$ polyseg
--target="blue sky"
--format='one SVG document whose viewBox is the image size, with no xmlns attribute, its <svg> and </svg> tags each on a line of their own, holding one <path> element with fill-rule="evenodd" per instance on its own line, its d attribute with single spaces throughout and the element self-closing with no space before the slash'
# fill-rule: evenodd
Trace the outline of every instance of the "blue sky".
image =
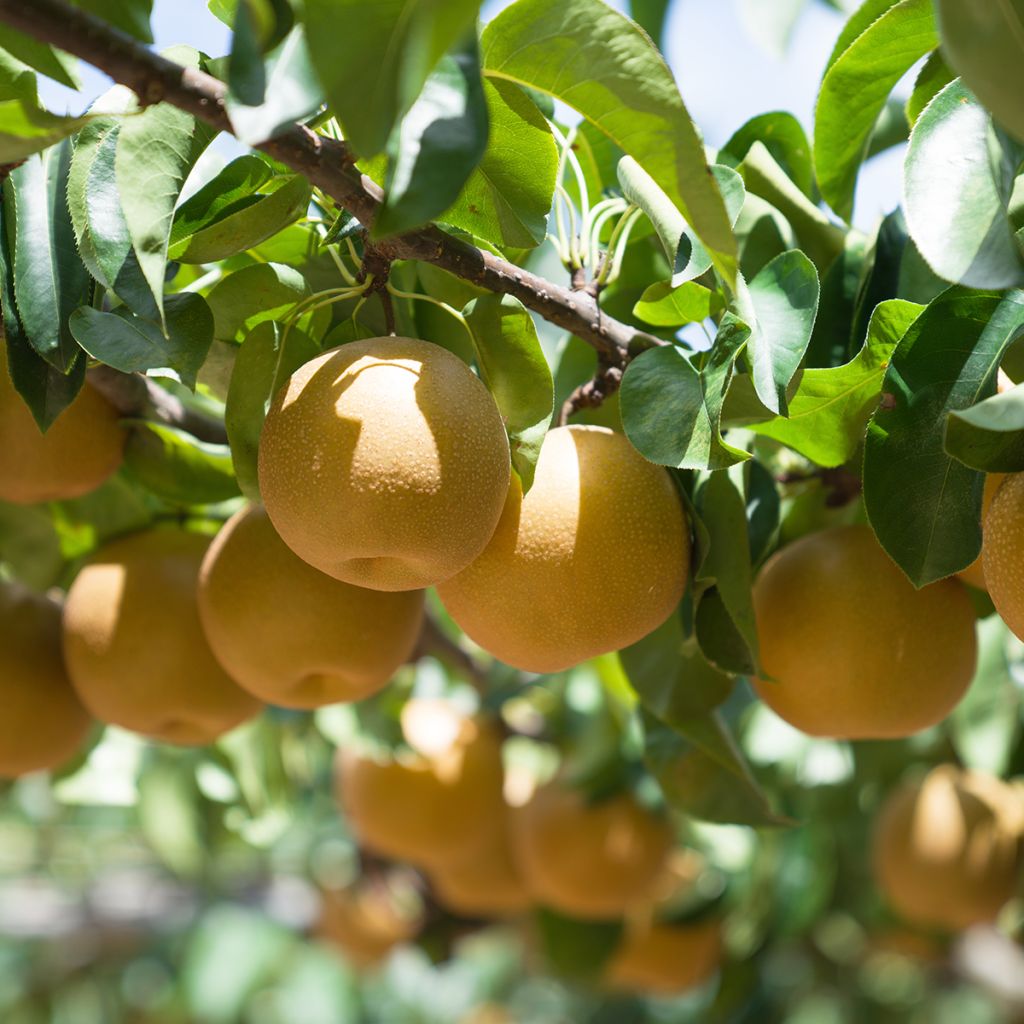
<svg viewBox="0 0 1024 1024">
<path fill-rule="evenodd" d="M 664 49 L 689 109 L 709 144 L 720 145 L 749 117 L 772 110 L 789 110 L 801 119 L 810 134 L 814 100 L 822 70 L 844 20 L 840 14 L 813 0 L 806 5 L 784 57 L 774 56 L 752 38 L 740 18 L 740 0 L 674 0 L 664 38 Z M 155 0 L 154 32 L 158 48 L 186 42 L 216 57 L 226 52 L 230 31 L 209 13 L 205 0 Z M 902 150 L 901 146 L 873 160 L 862 172 L 854 218 L 856 225 L 866 230 L 900 202 Z M 45 79 L 40 90 L 52 109 L 78 111 L 83 106 L 82 99 Z M 90 100 L 110 85 L 103 75 L 83 67 L 83 94 Z M 486 21 L 508 4 L 509 0 L 484 0 L 483 16 Z M 622 0 L 611 0 L 612 6 L 623 8 Z M 765 4 L 778 0 L 754 0 Z"/>
</svg>

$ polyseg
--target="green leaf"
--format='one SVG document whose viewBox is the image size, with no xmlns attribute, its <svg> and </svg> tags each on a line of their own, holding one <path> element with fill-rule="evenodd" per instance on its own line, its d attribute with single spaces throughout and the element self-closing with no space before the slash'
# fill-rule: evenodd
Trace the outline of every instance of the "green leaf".
<svg viewBox="0 0 1024 1024">
<path fill-rule="evenodd" d="M 712 254 L 717 269 L 731 286 L 735 276 L 737 251 L 725 202 L 709 173 L 702 142 L 680 96 L 673 75 L 652 42 L 634 23 L 598 0 L 564 0 L 556 5 L 547 0 L 517 0 L 487 25 L 482 37 L 484 73 L 542 90 L 568 104 L 608 135 L 654 179 Z"/>
<path fill-rule="evenodd" d="M 75 59 L 69 55 L 46 44 L 5 25 L 0 25 L 0 48 L 18 60 L 46 76 L 71 89 L 78 89 L 80 85 L 75 69 L 76 63 Z"/>
<path fill-rule="evenodd" d="M 307 36 L 312 59 L 332 109 L 336 112 L 345 136 L 360 155 L 370 158 L 384 149 L 394 125 L 411 106 L 439 59 L 474 26 L 480 0 L 382 0 L 368 5 L 364 0 L 306 0 L 304 5 Z"/>
<path fill-rule="evenodd" d="M 654 226 L 673 271 L 671 282 L 674 287 L 704 274 L 712 265 L 712 257 L 692 231 L 675 205 L 649 174 L 629 155 L 620 159 L 617 169 L 618 179 L 625 198 L 642 209 Z M 711 167 L 711 172 L 724 199 L 731 225 L 735 223 L 744 202 L 744 185 L 739 174 L 727 167 L 716 165 Z"/>
<path fill-rule="evenodd" d="M 19 99 L 0 99 L 0 164 L 14 164 L 57 143 L 71 135 L 89 122 L 89 117 L 61 117 L 42 109 L 34 99 Z"/>
<path fill-rule="evenodd" d="M 91 274 L 103 287 L 114 292 L 133 312 L 151 319 L 159 315 L 151 290 L 143 275 L 128 232 L 116 179 L 115 160 L 121 121 L 112 117 L 100 117 L 84 128 L 77 138 L 68 179 L 67 196 L 80 256 Z"/>
<path fill-rule="evenodd" d="M 621 650 L 618 656 L 624 670 L 642 705 L 664 722 L 668 723 L 709 712 L 724 702 L 732 691 L 733 679 L 713 666 L 706 660 L 693 636 L 687 638 L 684 634 L 681 615 L 673 614 L 660 626 L 641 640 Z"/>
<path fill-rule="evenodd" d="M 902 0 L 864 28 L 828 69 L 822 82 L 815 113 L 814 157 L 820 189 L 825 200 L 845 221 L 851 218 L 857 175 L 868 146 L 875 123 L 893 87 L 914 63 L 935 48 L 938 42 L 931 0 Z"/>
<path fill-rule="evenodd" d="M 437 218 L 497 245 L 518 248 L 533 248 L 545 239 L 557 172 L 558 152 L 547 122 L 537 107 L 522 90 L 509 83 L 483 81 L 489 127 L 489 142 L 479 165 L 470 176 L 455 203 Z"/>
<path fill-rule="evenodd" d="M 229 446 L 199 441 L 183 430 L 148 421 L 131 421 L 131 429 L 125 450 L 125 465 L 140 484 L 163 500 L 176 504 L 189 505 L 216 503 L 240 495 L 233 471 Z"/>
<path fill-rule="evenodd" d="M 752 327 L 747 349 L 753 381 L 758 396 L 767 409 L 785 415 L 787 407 L 787 389 L 804 355 L 810 340 L 818 307 L 820 288 L 814 264 L 800 250 L 790 250 L 770 261 L 746 287 L 741 280 L 738 287 L 739 315 Z"/>
<path fill-rule="evenodd" d="M 650 37 L 656 46 L 660 47 L 662 34 L 665 24 L 671 0 L 629 0 L 629 10 L 631 16 Z"/>
<path fill-rule="evenodd" d="M 814 176 L 810 143 L 799 120 L 791 113 L 775 111 L 763 114 L 749 120 L 735 132 L 719 151 L 718 162 L 733 167 L 739 167 L 754 144 L 759 142 L 765 147 L 787 176 L 808 198 L 812 198 L 814 191 Z"/>
<path fill-rule="evenodd" d="M 841 227 L 833 223 L 800 189 L 788 176 L 763 142 L 756 141 L 751 146 L 738 168 L 748 192 L 756 194 L 771 204 L 784 216 L 796 233 L 802 247 L 823 274 L 843 249 L 846 233 Z"/>
<path fill-rule="evenodd" d="M 772 471 L 753 459 L 744 464 L 744 487 L 751 563 L 756 566 L 773 550 L 778 535 L 781 511 L 781 500 Z"/>
<path fill-rule="evenodd" d="M 595 982 L 621 942 L 623 927 L 622 921 L 582 921 L 567 917 L 542 906 L 535 913 L 537 931 L 545 959 L 557 974 L 581 982 Z"/>
<path fill-rule="evenodd" d="M 936 0 L 935 4 L 942 41 L 943 54 L 951 67 L 1000 123 L 1024 143 L 1024 113 L 1020 100 L 1024 92 L 1024 3 L 1020 0 L 971 0 L 970 4 L 956 0 Z"/>
<path fill-rule="evenodd" d="M 878 402 L 887 366 L 897 344 L 924 307 L 901 300 L 887 300 L 874 308 L 863 349 L 848 363 L 838 367 L 805 369 L 800 377 L 797 389 L 789 404 L 788 418 L 776 417 L 772 420 L 744 425 L 748 429 L 763 436 L 774 438 L 822 467 L 836 467 L 852 459 L 863 440 L 868 421 Z"/>
<path fill-rule="evenodd" d="M 700 322 L 719 313 L 724 306 L 722 295 L 692 281 L 674 288 L 670 282 L 659 282 L 647 288 L 633 309 L 634 315 L 654 326 L 667 327 L 676 327 L 695 322 Z"/>
<path fill-rule="evenodd" d="M 763 791 L 754 778 L 748 765 L 717 711 L 703 714 L 676 718 L 670 726 L 651 714 L 644 715 L 645 759 L 648 768 L 658 781 L 669 804 L 676 809 L 703 820 L 756 826 L 790 824 L 774 814 Z"/>
<path fill-rule="evenodd" d="M 6 351 L 6 367 L 15 389 L 27 405 L 40 429 L 45 432 L 77 395 L 84 381 L 86 361 L 79 357 L 68 374 L 62 373 L 37 354 L 26 335 L 18 313 L 14 296 L 14 274 L 11 250 L 14 231 L 14 219 L 9 200 L 9 186 L 6 186 L 0 213 L 0 311 L 3 321 L 4 344 L 0 347 Z M 0 364 L 0 374 L 5 368 Z"/>
<path fill-rule="evenodd" d="M 206 296 L 214 318 L 214 338 L 229 341 L 242 340 L 257 323 L 279 319 L 300 301 L 310 294 L 308 282 L 296 269 L 278 263 L 262 263 L 243 268 L 221 279 Z"/>
<path fill-rule="evenodd" d="M 292 373 L 319 353 L 318 346 L 299 329 L 292 327 L 286 334 L 280 325 L 272 321 L 264 321 L 253 329 L 242 344 L 234 365 L 226 401 L 225 420 L 236 477 L 243 493 L 251 500 L 259 500 L 257 464 L 259 438 L 270 401 Z"/>
<path fill-rule="evenodd" d="M 705 644 L 701 618 L 708 595 L 703 596 L 697 608 L 697 638 L 706 657 L 725 671 L 750 675 L 757 674 L 759 663 L 758 637 L 752 602 L 752 568 L 745 498 L 729 472 L 713 472 L 702 484 L 696 494 L 697 511 L 708 532 L 703 562 L 695 572 L 695 585 L 706 589 L 713 586 L 722 610 L 736 636 L 730 638 L 731 657 L 728 662 L 721 657 L 722 647 L 711 648 Z M 706 619 L 706 626 L 718 625 Z"/>
<path fill-rule="evenodd" d="M 71 0 L 75 5 L 105 20 L 144 43 L 152 43 L 153 39 L 150 21 L 152 12 L 153 0 Z"/>
<path fill-rule="evenodd" d="M 471 301 L 463 311 L 474 339 L 480 375 L 493 394 L 509 434 L 513 465 L 522 479 L 524 492 L 531 486 L 537 459 L 550 421 L 553 407 L 553 385 L 551 371 L 540 345 L 532 317 L 518 300 L 510 296 L 484 295 Z"/>
<path fill-rule="evenodd" d="M 943 444 L 948 413 L 968 408 L 994 392 L 998 367 L 1005 349 L 1024 327 L 1024 292 L 1015 291 L 1004 296 L 953 287 L 934 300 L 911 325 L 894 352 L 884 383 L 884 401 L 868 425 L 863 476 L 865 506 L 869 520 L 883 547 L 917 587 L 964 569 L 979 555 L 981 541 L 980 515 L 983 475 L 959 463 L 945 452 Z"/>
<path fill-rule="evenodd" d="M 275 137 L 297 121 L 303 120 L 315 112 L 323 103 L 323 92 L 312 65 L 303 25 L 297 25 L 265 62 L 266 87 L 263 101 L 255 105 L 247 105 L 231 94 L 227 99 L 227 111 L 235 136 L 244 144 L 253 146 Z"/>
<path fill-rule="evenodd" d="M 798 241 L 789 222 L 774 206 L 759 196 L 748 192 L 735 227 L 737 239 L 740 245 L 740 269 L 745 280 L 754 277 L 770 261 L 784 252 L 798 247 Z"/>
<path fill-rule="evenodd" d="M 124 372 L 161 371 L 178 379 L 188 387 L 194 388 L 197 374 L 213 341 L 213 316 L 206 301 L 197 293 L 180 293 L 167 297 L 165 304 L 166 336 L 159 324 L 133 314 L 122 306 L 108 314 L 87 306 L 79 308 L 71 317 L 71 330 L 80 345 L 94 358 Z"/>
<path fill-rule="evenodd" d="M 14 292 L 19 316 L 26 337 L 35 351 L 58 370 L 66 374 L 79 357 L 80 351 L 68 327 L 68 318 L 79 305 L 90 300 L 91 286 L 89 275 L 78 254 L 66 198 L 66 191 L 72 151 L 70 141 L 66 140 L 59 145 L 31 158 L 12 172 L 5 192 L 13 199 L 15 240 L 13 251 Z"/>
<path fill-rule="evenodd" d="M 217 195 L 213 188 L 221 179 L 220 175 L 183 205 L 172 232 L 169 257 L 184 263 L 208 263 L 217 262 L 257 246 L 306 214 L 312 194 L 308 180 L 302 175 L 285 175 L 272 178 L 261 189 L 226 205 L 227 195 Z M 201 210 L 206 216 L 197 216 Z"/>
<path fill-rule="evenodd" d="M 256 106 L 264 102 L 267 79 L 263 58 L 264 54 L 281 42 L 293 26 L 294 16 L 288 0 L 238 0 L 235 6 L 231 49 L 227 64 L 227 79 L 231 93 L 243 103 Z"/>
<path fill-rule="evenodd" d="M 127 227 L 142 273 L 152 292 L 158 310 L 163 317 L 163 288 L 168 246 L 175 208 L 182 186 L 195 163 L 215 134 L 214 130 L 185 112 L 167 103 L 159 103 L 125 120 L 119 132 L 115 157 L 116 182 Z M 189 47 L 177 47 L 163 55 L 187 67 L 199 67 L 200 55 Z"/>
<path fill-rule="evenodd" d="M 921 114 L 913 131 L 905 165 L 906 216 L 910 233 L 929 266 L 945 280 L 983 289 L 1007 288 L 1024 283 L 1024 265 L 1008 212 L 1019 155 L 1007 151 L 993 131 L 988 114 L 958 79 L 945 87 Z"/>
<path fill-rule="evenodd" d="M 655 463 L 685 469 L 722 469 L 749 458 L 749 454 L 723 442 L 720 427 L 722 405 L 733 375 L 736 359 L 749 337 L 749 327 L 727 314 L 720 326 L 718 335 L 703 367 L 699 370 L 683 351 L 674 346 L 654 347 L 630 362 L 623 376 L 620 403 L 624 430 L 630 441 L 644 457 Z"/>
<path fill-rule="evenodd" d="M 947 420 L 944 445 L 947 453 L 969 467 L 987 472 L 1012 473 L 1024 472 L 1024 384 L 990 397 L 969 408 L 951 412 Z"/>
<path fill-rule="evenodd" d="M 1010 635 L 1006 626 L 998 616 L 991 616 L 978 622 L 979 657 L 975 675 L 964 697 L 951 714 L 948 723 L 953 745 L 959 758 L 966 767 L 1004 777 L 1010 770 L 1013 752 L 1021 734 L 1021 693 L 1011 674 L 1007 660 L 1006 647 Z"/>
<path fill-rule="evenodd" d="M 851 14 L 841 30 L 824 69 L 823 75 L 829 71 L 836 62 L 867 28 L 898 2 L 898 0 L 866 0 Z M 828 0 L 835 9 L 844 10 L 852 5 L 846 0 L 841 0 L 837 3 Z"/>
<path fill-rule="evenodd" d="M 942 53 L 936 49 L 927 59 L 918 74 L 911 94 L 906 103 L 905 110 L 906 118 L 912 129 L 925 108 L 938 93 L 956 77 L 943 58 Z"/>
<path fill-rule="evenodd" d="M 425 84 L 422 92 L 389 141 L 387 151 L 389 157 L 384 202 L 374 219 L 373 232 L 377 236 L 399 233 L 429 222 L 451 206 L 486 152 L 488 137 L 487 107 L 480 74 L 475 35 L 471 42 L 443 58 Z"/>
</svg>

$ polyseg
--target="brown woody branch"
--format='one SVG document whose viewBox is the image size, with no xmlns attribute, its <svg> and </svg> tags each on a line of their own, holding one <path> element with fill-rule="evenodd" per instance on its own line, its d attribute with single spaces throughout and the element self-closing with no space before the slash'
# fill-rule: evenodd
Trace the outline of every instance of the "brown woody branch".
<svg viewBox="0 0 1024 1024">
<path fill-rule="evenodd" d="M 0 0 L 0 22 L 83 59 L 137 93 L 143 105 L 165 101 L 226 132 L 232 131 L 225 103 L 226 85 L 197 69 L 182 67 L 150 51 L 127 34 L 63 0 Z M 572 290 L 548 281 L 505 260 L 460 241 L 432 225 L 379 241 L 375 246 L 383 258 L 427 261 L 490 291 L 512 295 L 547 320 L 588 342 L 612 365 L 624 366 L 634 352 L 660 343 L 658 339 L 600 313 L 596 298 L 585 290 Z M 321 136 L 298 123 L 258 147 L 298 173 L 354 214 L 367 228 L 371 227 L 382 198 L 381 188 L 355 168 L 355 157 L 346 144 Z"/>
</svg>

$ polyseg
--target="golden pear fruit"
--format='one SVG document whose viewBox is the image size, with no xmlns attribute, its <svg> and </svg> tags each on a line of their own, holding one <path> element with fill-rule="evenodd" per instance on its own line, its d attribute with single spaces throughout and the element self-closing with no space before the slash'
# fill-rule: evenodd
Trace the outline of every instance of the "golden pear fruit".
<svg viewBox="0 0 1024 1024">
<path fill-rule="evenodd" d="M 430 872 L 430 878 L 437 900 L 451 912 L 468 917 L 495 918 L 512 917 L 529 911 L 533 901 L 513 859 L 510 846 L 511 815 L 506 813 L 496 822 L 496 826 L 470 855 Z"/>
<path fill-rule="evenodd" d="M 457 573 L 481 552 L 493 533 L 508 489 L 510 466 L 509 445 L 498 408 L 485 386 L 457 356 L 432 343 L 400 337 L 381 337 L 350 343 L 324 353 L 301 367 L 274 398 L 263 428 L 259 450 L 259 483 L 264 504 L 280 536 L 301 558 L 328 575 L 362 587 L 388 591 L 426 588 Z"/>
<path fill-rule="evenodd" d="M 209 547 L 200 570 L 198 601 L 200 617 L 208 642 L 221 665 L 238 684 L 262 700 L 279 706 L 309 709 L 333 703 L 361 700 L 380 690 L 413 652 L 422 625 L 423 597 L 421 590 L 388 593 L 360 588 L 321 573 L 295 555 L 278 536 L 263 508 L 255 506 L 241 511 L 228 521 Z"/>
<path fill-rule="evenodd" d="M 514 861 L 536 902 L 573 917 L 588 920 L 614 919 L 652 895 L 664 881 L 666 865 L 672 845 L 672 834 L 668 824 L 638 803 L 632 796 L 623 793 L 598 802 L 588 803 L 584 794 L 557 780 L 537 790 L 526 804 L 514 811 L 512 833 Z"/>
<path fill-rule="evenodd" d="M 621 943 L 605 967 L 605 982 L 611 988 L 654 996 L 673 996 L 695 987 L 710 979 L 719 968 L 722 957 L 722 929 L 719 920 L 711 919 L 693 923 L 661 923 L 656 921 L 628 922 Z"/>
<path fill-rule="evenodd" d="M 7 347 L 0 344 L 0 423 L 0 500 L 23 504 L 74 498 L 95 489 L 117 470 L 122 461 L 126 435 L 120 426 L 118 411 L 88 383 L 45 433 L 41 432 L 26 404 L 14 388 L 3 357 Z"/>
<path fill-rule="evenodd" d="M 339 949 L 350 963 L 359 970 L 366 971 L 378 965 L 394 947 L 413 940 L 422 927 L 422 915 L 403 905 L 385 882 L 367 882 L 339 890 L 325 890 L 321 892 L 321 913 L 316 931 L 319 936 Z"/>
<path fill-rule="evenodd" d="M 876 879 L 891 906 L 911 923 L 954 932 L 976 923 L 994 920 L 1005 903 L 1013 896 L 1024 856 L 1024 798 L 1001 780 L 977 771 L 964 771 L 952 765 L 940 765 L 921 780 L 902 784 L 889 795 L 876 820 L 873 839 L 873 865 Z"/>
<path fill-rule="evenodd" d="M 196 597 L 199 569 L 210 538 L 173 527 L 155 527 L 117 539 L 98 550 L 79 572 L 68 593 L 64 610 L 64 652 L 70 678 L 83 702 L 97 719 L 166 742 L 188 745 L 207 744 L 259 711 L 261 704 L 233 682 L 214 657 L 200 625 Z"/>
<path fill-rule="evenodd" d="M 769 558 L 753 587 L 763 678 L 754 682 L 758 695 L 777 714 L 798 729 L 811 735 L 851 739 L 904 737 L 941 721 L 962 698 L 973 676 L 976 659 L 975 617 L 967 590 L 957 579 L 943 580 L 917 590 L 889 558 L 866 525 L 834 527 L 801 538 Z"/>
<path fill-rule="evenodd" d="M 1012 632 L 1019 638 L 1024 638 L 1024 473 L 1008 475 L 993 498 L 984 519 L 982 556 L 985 566 L 985 576 L 989 594 L 998 613 Z"/>
<path fill-rule="evenodd" d="M 61 613 L 58 605 L 13 583 L 0 582 L 0 704 L 0 777 L 10 779 L 30 772 L 58 767 L 78 752 L 87 737 L 92 721 L 72 688 L 67 676 L 61 654 Z"/>
<path fill-rule="evenodd" d="M 501 738 L 495 725 L 462 715 L 449 706 L 442 709 L 441 702 L 412 700 L 409 706 L 429 709 L 435 742 L 429 750 L 379 757 L 363 752 L 339 750 L 337 765 L 337 794 L 346 818 L 359 843 L 377 853 L 434 870 L 473 855 L 499 826 L 504 813 Z"/>
<path fill-rule="evenodd" d="M 437 588 L 447 611 L 470 638 L 505 663 L 530 672 L 557 672 L 599 654 L 621 649 L 653 631 L 676 608 L 685 588 L 689 565 L 689 533 L 682 502 L 667 471 L 643 459 L 623 436 L 601 427 L 571 426 L 551 430 L 543 443 L 533 486 L 524 498 L 517 478 L 513 480 L 500 522 L 487 548 L 469 567 Z"/>
<path fill-rule="evenodd" d="M 984 522 L 995 495 L 1001 485 L 1007 479 L 1007 474 L 993 473 L 986 476 L 983 493 L 982 506 L 982 522 L 984 534 Z M 956 574 L 963 581 L 979 589 L 987 589 L 984 571 L 984 559 L 983 554 L 979 554 L 978 558 L 968 567 Z"/>
</svg>

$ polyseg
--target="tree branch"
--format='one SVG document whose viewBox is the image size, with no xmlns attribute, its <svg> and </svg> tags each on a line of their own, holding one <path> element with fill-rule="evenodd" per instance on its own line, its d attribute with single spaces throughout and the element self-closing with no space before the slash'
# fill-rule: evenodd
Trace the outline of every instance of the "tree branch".
<svg viewBox="0 0 1024 1024">
<path fill-rule="evenodd" d="M 226 84 L 196 69 L 182 67 L 150 51 L 127 34 L 63 0 L 0 0 L 0 22 L 75 55 L 134 90 L 143 104 L 169 102 L 222 131 L 232 131 L 225 104 Z M 624 366 L 632 354 L 662 342 L 654 337 L 600 313 L 596 298 L 585 290 L 575 291 L 548 281 L 505 260 L 463 242 L 431 226 L 376 242 L 377 250 L 387 259 L 411 259 L 432 263 L 487 290 L 512 295 L 543 317 L 592 345 L 612 365 Z M 382 200 L 382 189 L 355 168 L 355 157 L 345 143 L 323 137 L 298 123 L 257 147 L 308 179 L 370 227 Z"/>
</svg>

